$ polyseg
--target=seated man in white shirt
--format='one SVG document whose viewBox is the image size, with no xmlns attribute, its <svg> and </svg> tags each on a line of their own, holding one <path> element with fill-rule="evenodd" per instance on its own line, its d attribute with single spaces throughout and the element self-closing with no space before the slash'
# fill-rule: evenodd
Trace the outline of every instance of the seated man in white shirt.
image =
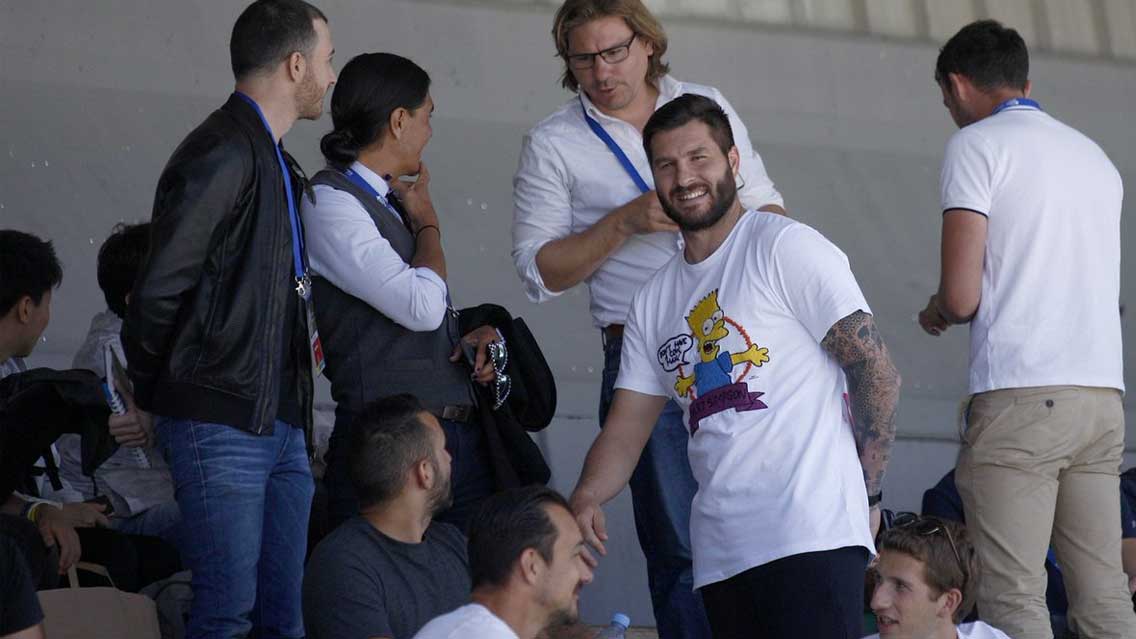
<svg viewBox="0 0 1136 639">
<path fill-rule="evenodd" d="M 563 495 L 543 486 L 535 485 L 497 494 L 485 501 L 470 523 L 468 550 L 473 587 L 472 602 L 431 621 L 416 635 L 414 639 L 532 639 L 544 631 L 558 629 L 578 620 L 578 600 L 580 589 L 592 580 L 592 559 Z"/>
<path fill-rule="evenodd" d="M 877 582 L 870 606 L 877 617 L 879 633 L 867 639 L 1009 639 L 1005 633 L 981 621 L 959 625 L 960 620 L 968 614 L 975 603 L 978 561 L 964 525 L 934 517 L 915 517 L 881 534 L 876 542 L 879 550 L 879 560 L 875 568 Z"/>
<path fill-rule="evenodd" d="M 120 532 L 159 537 L 174 546 L 178 545 L 177 531 L 180 526 L 180 511 L 174 496 L 174 487 L 169 468 L 160 452 L 148 442 L 138 442 L 146 445 L 122 446 L 89 477 L 83 474 L 81 468 L 81 436 L 67 433 L 56 442 L 60 457 L 59 468 L 62 476 L 86 501 L 105 494 L 113 507 L 110 526 Z M 150 224 L 117 225 L 98 251 L 97 278 L 108 308 L 93 317 L 87 335 L 72 361 L 72 367 L 90 370 L 106 379 L 104 352 L 108 348 L 113 350 L 121 363 L 126 364 L 120 335 L 130 293 L 142 261 L 150 247 Z"/>
</svg>

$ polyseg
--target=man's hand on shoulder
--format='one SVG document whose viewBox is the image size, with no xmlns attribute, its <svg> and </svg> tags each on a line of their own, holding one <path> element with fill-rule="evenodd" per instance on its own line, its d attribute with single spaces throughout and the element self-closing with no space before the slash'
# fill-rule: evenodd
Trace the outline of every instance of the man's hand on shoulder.
<svg viewBox="0 0 1136 639">
<path fill-rule="evenodd" d="M 678 232 L 679 228 L 667 215 L 663 209 L 656 191 L 652 190 L 642 194 L 616 210 L 620 221 L 620 229 L 626 235 L 643 234 L 657 232 Z"/>
</svg>

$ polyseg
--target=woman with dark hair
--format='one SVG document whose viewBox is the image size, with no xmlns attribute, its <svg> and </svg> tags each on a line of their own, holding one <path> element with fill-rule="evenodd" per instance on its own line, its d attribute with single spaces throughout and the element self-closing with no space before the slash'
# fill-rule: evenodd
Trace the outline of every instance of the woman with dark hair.
<svg viewBox="0 0 1136 639">
<path fill-rule="evenodd" d="M 314 310 L 326 360 L 326 371 L 337 406 L 335 425 L 326 457 L 330 523 L 332 527 L 359 512 L 347 462 L 352 419 L 371 401 L 398 393 L 412 393 L 438 418 L 446 435 L 446 447 L 452 456 L 452 500 L 438 500 L 438 519 L 463 526 L 474 510 L 495 488 L 483 431 L 478 422 L 472 382 L 489 383 L 496 375 L 487 355 L 488 345 L 501 338 L 494 328 L 483 326 L 461 338 L 448 290 L 440 224 L 429 194 L 430 175 L 420 156 L 432 133 L 430 123 L 433 108 L 428 74 L 411 60 L 389 53 L 369 53 L 350 60 L 341 72 L 330 103 L 334 129 L 321 140 L 321 149 L 330 166 L 313 177 L 314 201 L 305 198 L 303 215 L 308 253 L 314 275 Z M 464 342 L 472 355 L 473 375 L 458 342 Z M 418 176 L 414 183 L 401 179 L 408 176 Z"/>
</svg>

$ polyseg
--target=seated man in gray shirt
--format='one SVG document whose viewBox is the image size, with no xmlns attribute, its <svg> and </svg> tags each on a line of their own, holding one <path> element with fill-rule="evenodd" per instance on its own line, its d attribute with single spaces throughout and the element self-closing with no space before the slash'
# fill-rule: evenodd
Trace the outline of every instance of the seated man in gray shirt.
<svg viewBox="0 0 1136 639">
<path fill-rule="evenodd" d="M 451 460 L 440 424 L 412 395 L 396 395 L 373 402 L 355 422 L 349 463 L 350 477 L 362 505 L 360 515 L 345 522 L 320 543 L 309 559 L 303 585 L 303 612 L 308 639 L 409 639 L 430 619 L 464 604 L 469 598 L 471 586 L 465 538 L 454 525 L 432 521 L 433 516 L 449 507 L 451 499 Z"/>
</svg>

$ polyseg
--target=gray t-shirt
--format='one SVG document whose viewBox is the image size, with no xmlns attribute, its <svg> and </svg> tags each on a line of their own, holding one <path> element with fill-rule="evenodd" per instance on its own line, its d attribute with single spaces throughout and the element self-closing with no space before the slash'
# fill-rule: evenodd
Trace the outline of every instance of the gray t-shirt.
<svg viewBox="0 0 1136 639">
<path fill-rule="evenodd" d="M 308 562 L 303 587 L 303 613 L 308 639 L 369 639 L 376 636 L 409 639 L 427 622 L 468 602 L 471 588 L 465 538 L 457 527 L 435 521 L 428 529 L 421 544 L 409 544 L 392 539 L 381 533 L 361 516 L 344 523 L 318 545 Z"/>
</svg>

